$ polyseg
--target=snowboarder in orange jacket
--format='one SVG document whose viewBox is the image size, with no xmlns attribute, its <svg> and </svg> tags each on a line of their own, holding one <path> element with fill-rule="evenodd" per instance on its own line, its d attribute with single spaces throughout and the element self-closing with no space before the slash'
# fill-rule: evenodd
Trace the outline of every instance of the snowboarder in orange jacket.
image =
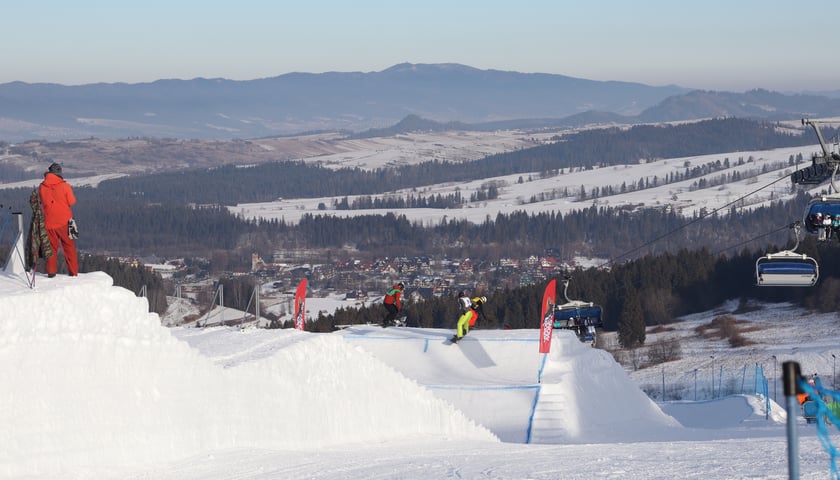
<svg viewBox="0 0 840 480">
<path fill-rule="evenodd" d="M 401 309 L 401 295 L 404 288 L 404 284 L 400 282 L 394 285 L 385 296 L 383 303 L 388 312 L 384 318 L 381 326 L 384 328 L 392 324 Z"/>
</svg>

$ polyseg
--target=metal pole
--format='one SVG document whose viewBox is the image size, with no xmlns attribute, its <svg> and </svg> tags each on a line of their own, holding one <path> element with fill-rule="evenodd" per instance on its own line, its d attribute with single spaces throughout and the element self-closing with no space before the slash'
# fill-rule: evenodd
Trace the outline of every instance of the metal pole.
<svg viewBox="0 0 840 480">
<path fill-rule="evenodd" d="M 773 355 L 772 357 L 774 361 L 774 368 L 773 383 L 774 389 L 773 398 L 774 402 L 778 403 L 777 400 L 777 386 L 778 382 L 777 371 L 777 359 L 776 355 Z"/>
<path fill-rule="evenodd" d="M 789 361 L 783 363 L 783 381 L 787 415 L 786 425 L 788 445 L 788 456 L 789 480 L 799 480 L 798 440 L 796 425 L 799 407 L 796 395 L 797 391 L 797 381 L 801 375 L 799 363 Z"/>
<path fill-rule="evenodd" d="M 714 390 L 715 392 L 714 383 L 714 356 L 709 356 L 712 360 L 711 375 L 711 396 L 713 400 L 714 398 Z"/>
<path fill-rule="evenodd" d="M 746 365 L 744 365 L 742 372 L 742 382 L 741 391 L 740 393 L 744 394 L 744 390 L 746 371 Z"/>
<path fill-rule="evenodd" d="M 665 399 L 665 379 L 664 370 L 664 366 L 663 364 L 661 368 L 662 378 L 662 400 L 664 403 Z"/>
<path fill-rule="evenodd" d="M 35 273 L 37 269 L 37 262 L 30 266 L 32 271 L 30 276 L 27 269 L 26 258 L 19 258 L 26 274 L 26 278 L 30 289 L 34 288 L 35 277 Z M 22 240 L 24 235 L 23 222 L 23 212 L 14 212 L 11 214 L 17 216 L 18 228 L 18 233 L 15 237 L 15 243 L 19 236 Z M 11 256 L 15 250 L 17 250 L 15 245 L 13 245 L 13 249 L 9 256 Z M 18 251 L 18 254 L 26 255 L 22 251 Z"/>
<path fill-rule="evenodd" d="M 256 327 L 259 327 L 260 319 L 260 297 L 259 299 L 260 284 L 259 279 L 257 279 L 255 283 L 255 319 L 256 319 L 255 323 Z"/>
</svg>

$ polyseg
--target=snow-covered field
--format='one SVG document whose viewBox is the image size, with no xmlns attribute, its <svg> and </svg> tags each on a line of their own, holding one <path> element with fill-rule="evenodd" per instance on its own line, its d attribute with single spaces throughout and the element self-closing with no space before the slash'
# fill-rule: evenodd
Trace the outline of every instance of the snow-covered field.
<svg viewBox="0 0 840 480">
<path fill-rule="evenodd" d="M 528 213 L 551 212 L 566 213 L 587 208 L 593 205 L 615 207 L 628 205 L 664 208 L 669 206 L 689 217 L 703 209 L 710 211 L 732 204 L 739 208 L 754 208 L 772 200 L 791 198 L 795 192 L 788 177 L 796 170 L 809 165 L 812 153 L 819 151 L 819 144 L 811 147 L 796 147 L 757 151 L 750 151 L 666 159 L 631 165 L 614 166 L 571 172 L 543 179 L 538 172 L 502 176 L 461 183 L 453 182 L 371 196 L 372 198 L 394 196 L 447 196 L 459 191 L 463 198 L 468 198 L 491 181 L 499 186 L 499 195 L 496 199 L 469 203 L 462 208 L 450 209 L 353 210 L 336 210 L 333 204 L 344 197 L 286 198 L 271 202 L 240 204 L 229 208 L 234 213 L 249 218 L 282 219 L 289 223 L 296 223 L 306 214 L 347 217 L 394 212 L 422 225 L 435 225 L 443 219 L 464 219 L 478 224 L 502 212 L 523 211 Z M 668 184 L 661 184 L 669 175 L 718 161 L 722 163 L 728 158 L 732 167 L 702 176 L 708 181 L 738 171 L 744 180 L 699 190 L 691 188 L 701 177 Z M 629 185 L 642 179 L 653 181 L 656 176 L 660 186 L 596 198 L 578 198 L 582 187 L 589 195 L 595 187 L 612 187 L 618 193 L 623 183 Z M 791 167 L 787 166 L 788 159 L 799 154 L 806 159 L 805 163 Z M 826 184 L 810 189 L 814 194 L 826 189 Z M 362 166 L 368 164 L 360 163 L 344 166 Z M 743 165 L 737 165 L 739 158 L 744 160 Z"/>
<path fill-rule="evenodd" d="M 697 402 L 653 403 L 637 386 L 660 372 L 628 373 L 605 351 L 585 346 L 567 332 L 556 331 L 551 352 L 544 360 L 537 351 L 537 331 L 474 330 L 458 345 L 442 344 L 451 331 L 430 329 L 355 327 L 331 334 L 232 328 L 164 328 L 156 315 L 147 313 L 146 301 L 113 284 L 103 272 L 49 279 L 38 274 L 31 289 L 20 274 L 0 273 L 0 478 L 238 479 L 479 478 L 512 479 L 559 479 L 788 478 L 784 411 L 773 401 L 768 416 L 761 399 L 747 394 Z M 685 339 L 680 369 L 707 368 L 710 355 L 740 364 L 739 354 L 801 361 L 804 370 L 825 373 L 837 341 L 835 315 L 808 315 L 782 304 L 748 314 L 750 321 L 768 327 L 744 333 L 758 342 L 744 350 L 706 341 Z M 829 478 L 829 461 L 812 429 L 798 419 L 801 479 Z M 731 308 L 725 304 L 720 311 L 686 318 L 686 329 Z M 799 328 L 783 329 L 786 323 L 797 322 Z"/>
<path fill-rule="evenodd" d="M 753 367 L 757 365 L 762 368 L 770 383 L 769 392 L 780 403 L 784 404 L 781 382 L 773 383 L 774 370 L 779 378 L 783 363 L 790 360 L 800 363 L 803 375 L 819 374 L 827 387 L 835 387 L 834 375 L 839 374 L 837 359 L 840 355 L 840 343 L 834 333 L 840 326 L 840 316 L 835 312 L 824 314 L 809 312 L 789 304 L 755 305 L 755 310 L 737 314 L 738 302 L 730 302 L 715 311 L 686 316 L 667 331 L 660 333 L 648 333 L 645 344 L 650 345 L 665 339 L 679 339 L 683 358 L 652 368 L 631 372 L 631 376 L 640 386 L 651 387 L 658 395 L 664 374 L 667 389 L 672 385 L 688 386 L 687 399 L 694 399 L 693 386 L 697 368 L 698 388 L 698 399 L 709 399 L 712 369 L 714 373 L 716 391 L 739 389 L 745 376 L 751 384 Z M 716 316 L 731 315 L 737 320 L 737 327 L 750 343 L 738 348 L 730 348 L 728 339 L 712 338 L 701 339 L 696 332 L 697 327 L 708 325 Z"/>
</svg>

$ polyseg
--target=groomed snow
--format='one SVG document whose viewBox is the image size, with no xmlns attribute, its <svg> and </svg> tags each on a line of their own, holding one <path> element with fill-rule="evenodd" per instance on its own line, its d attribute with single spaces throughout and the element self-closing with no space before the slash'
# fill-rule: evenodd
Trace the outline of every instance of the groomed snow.
<svg viewBox="0 0 840 480">
<path fill-rule="evenodd" d="M 764 402 L 741 394 L 715 401 L 666 404 L 662 408 L 647 398 L 608 353 L 586 346 L 564 332 L 556 332 L 551 352 L 545 360 L 537 353 L 536 331 L 475 330 L 459 345 L 442 344 L 451 331 L 428 329 L 355 327 L 331 334 L 218 327 L 202 329 L 161 327 L 158 316 L 147 313 L 146 301 L 117 286 L 103 272 L 51 279 L 38 275 L 31 290 L 20 275 L 0 273 L 0 478 L 238 479 L 481 478 L 510 479 L 625 478 L 787 478 L 784 415 L 765 419 Z M 828 478 L 829 462 L 810 428 L 800 422 L 801 479 Z"/>
</svg>

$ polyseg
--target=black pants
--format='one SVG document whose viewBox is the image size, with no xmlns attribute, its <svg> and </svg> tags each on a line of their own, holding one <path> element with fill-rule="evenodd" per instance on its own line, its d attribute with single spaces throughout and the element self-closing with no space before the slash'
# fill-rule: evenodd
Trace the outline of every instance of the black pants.
<svg viewBox="0 0 840 480">
<path fill-rule="evenodd" d="M 383 321 L 383 326 L 387 326 L 387 325 L 391 324 L 396 317 L 399 311 L 395 304 L 383 304 L 388 312 Z"/>
</svg>

